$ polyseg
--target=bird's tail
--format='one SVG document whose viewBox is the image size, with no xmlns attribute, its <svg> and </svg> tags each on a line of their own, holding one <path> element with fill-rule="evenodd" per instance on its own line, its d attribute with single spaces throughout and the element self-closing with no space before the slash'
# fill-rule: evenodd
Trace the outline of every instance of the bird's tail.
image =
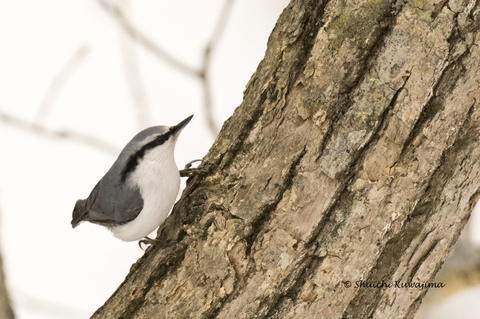
<svg viewBox="0 0 480 319">
<path fill-rule="evenodd" d="M 84 219 L 84 218 L 87 213 L 87 212 L 84 205 L 85 201 L 86 200 L 77 200 L 72 215 L 72 219 L 71 224 L 73 229 L 74 228 L 80 224 Z"/>
</svg>

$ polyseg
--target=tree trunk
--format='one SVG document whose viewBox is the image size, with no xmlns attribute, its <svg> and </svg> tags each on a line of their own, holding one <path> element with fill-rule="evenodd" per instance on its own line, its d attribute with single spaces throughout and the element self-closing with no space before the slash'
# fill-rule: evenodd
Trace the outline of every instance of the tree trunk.
<svg viewBox="0 0 480 319">
<path fill-rule="evenodd" d="M 475 0 L 428 1 L 333 1 L 293 0 L 280 17 L 269 39 L 265 57 L 247 85 L 243 102 L 225 124 L 202 165 L 210 173 L 191 178 L 173 213 L 159 231 L 161 238 L 180 242 L 164 249 L 150 248 L 132 268 L 125 281 L 93 318 L 412 318 L 427 290 L 422 284 L 433 282 L 435 276 L 464 227 L 479 196 L 480 174 L 480 109 L 480 60 L 478 6 Z M 400 287 L 411 282 L 416 288 Z"/>
</svg>

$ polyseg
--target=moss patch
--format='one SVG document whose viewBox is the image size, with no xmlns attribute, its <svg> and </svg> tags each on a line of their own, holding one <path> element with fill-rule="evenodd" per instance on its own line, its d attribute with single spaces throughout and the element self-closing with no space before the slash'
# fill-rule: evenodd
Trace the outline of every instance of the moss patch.
<svg viewBox="0 0 480 319">
<path fill-rule="evenodd" d="M 329 49 L 336 52 L 341 46 L 345 39 L 352 39 L 356 47 L 358 47 L 365 43 L 366 40 L 372 32 L 379 25 L 379 21 L 389 12 L 391 2 L 383 0 L 369 0 L 361 9 L 350 12 L 344 12 L 332 19 L 332 20 L 326 28 L 326 32 L 334 31 L 336 36 L 330 40 Z"/>
<path fill-rule="evenodd" d="M 320 109 L 324 109 L 326 107 L 325 106 L 321 99 L 305 99 L 303 102 L 303 107 L 308 113 L 311 116 L 317 113 Z"/>
</svg>

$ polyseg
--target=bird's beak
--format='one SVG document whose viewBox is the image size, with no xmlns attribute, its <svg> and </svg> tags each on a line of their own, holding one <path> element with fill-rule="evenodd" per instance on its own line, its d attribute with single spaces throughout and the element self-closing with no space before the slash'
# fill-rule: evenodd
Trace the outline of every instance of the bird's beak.
<svg viewBox="0 0 480 319">
<path fill-rule="evenodd" d="M 172 133 L 177 134 L 190 122 L 191 118 L 192 120 L 193 114 L 182 121 L 178 124 L 169 128 L 174 132 Z"/>
</svg>

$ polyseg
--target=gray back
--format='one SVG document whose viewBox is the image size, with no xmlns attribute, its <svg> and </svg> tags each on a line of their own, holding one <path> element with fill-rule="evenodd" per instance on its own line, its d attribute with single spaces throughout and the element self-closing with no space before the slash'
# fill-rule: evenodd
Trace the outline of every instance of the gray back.
<svg viewBox="0 0 480 319">
<path fill-rule="evenodd" d="M 109 170 L 97 184 L 83 205 L 84 213 L 82 220 L 87 220 L 91 222 L 104 225 L 125 223 L 136 218 L 143 208 L 143 200 L 138 188 L 128 186 L 128 183 L 121 181 L 122 172 L 131 156 L 146 144 L 152 141 L 155 137 L 168 131 L 169 126 L 154 126 L 146 129 L 138 133 L 125 147 Z"/>
</svg>

